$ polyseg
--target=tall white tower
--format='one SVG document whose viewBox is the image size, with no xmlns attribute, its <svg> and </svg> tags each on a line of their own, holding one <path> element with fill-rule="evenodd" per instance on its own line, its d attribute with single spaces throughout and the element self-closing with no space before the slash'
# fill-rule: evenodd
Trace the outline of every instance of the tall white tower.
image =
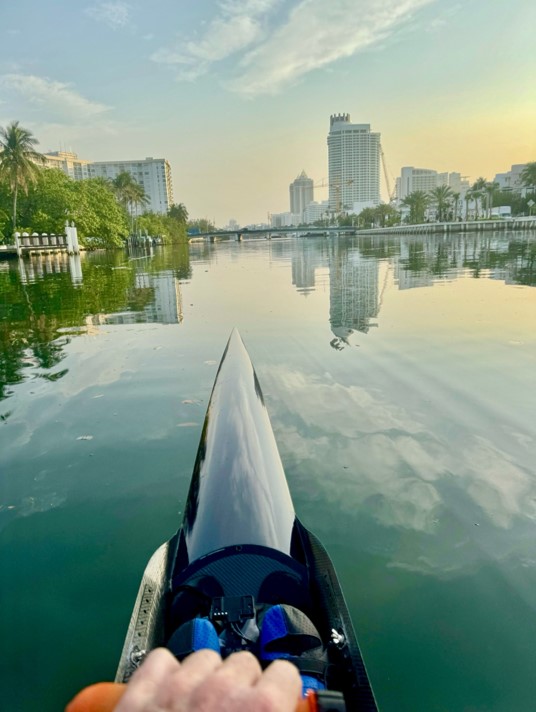
<svg viewBox="0 0 536 712">
<path fill-rule="evenodd" d="M 380 201 L 380 133 L 371 132 L 369 124 L 352 124 L 349 114 L 338 114 L 330 116 L 330 131 L 327 138 L 329 170 L 329 209 L 335 211 L 349 211 L 360 212 L 363 208 L 378 205 Z"/>
</svg>

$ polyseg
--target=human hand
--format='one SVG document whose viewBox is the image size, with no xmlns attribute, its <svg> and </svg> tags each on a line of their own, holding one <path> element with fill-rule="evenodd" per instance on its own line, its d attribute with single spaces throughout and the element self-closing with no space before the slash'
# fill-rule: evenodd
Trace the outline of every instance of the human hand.
<svg viewBox="0 0 536 712">
<path fill-rule="evenodd" d="M 294 712 L 301 695 L 301 679 L 297 670 L 291 663 L 276 659 L 264 672 L 254 656 L 248 652 L 235 653 L 224 660 L 213 650 L 201 650 L 191 655 L 181 663 L 166 649 L 160 648 L 152 651 L 131 679 L 114 712 Z"/>
</svg>

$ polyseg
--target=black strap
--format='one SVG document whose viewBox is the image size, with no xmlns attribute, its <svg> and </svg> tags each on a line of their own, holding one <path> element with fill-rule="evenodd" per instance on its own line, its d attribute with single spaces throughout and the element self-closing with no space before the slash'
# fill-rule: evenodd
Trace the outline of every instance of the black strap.
<svg viewBox="0 0 536 712">
<path fill-rule="evenodd" d="M 311 658 L 302 658 L 295 656 L 289 656 L 287 657 L 275 658 L 271 660 L 261 660 L 261 666 L 265 668 L 276 659 L 286 660 L 296 666 L 301 673 L 313 675 L 325 680 L 327 669 L 332 666 L 322 660 Z"/>
</svg>

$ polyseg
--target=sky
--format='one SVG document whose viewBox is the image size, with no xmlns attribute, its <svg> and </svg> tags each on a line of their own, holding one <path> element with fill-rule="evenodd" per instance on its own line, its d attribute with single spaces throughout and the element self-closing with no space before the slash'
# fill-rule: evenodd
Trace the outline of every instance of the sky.
<svg viewBox="0 0 536 712">
<path fill-rule="evenodd" d="M 392 185 L 403 165 L 458 172 L 472 180 L 482 175 L 489 180 L 513 164 L 536 160 L 536 2 L 529 0 L 150 0 L 0 0 L 0 127 L 15 119 L 35 134 L 41 151 L 74 150 L 81 158 L 98 161 L 165 157 L 171 163 L 175 202 L 184 202 L 192 218 L 209 218 L 222 227 L 232 218 L 242 224 L 266 222 L 268 214 L 290 210 L 288 185 L 303 170 L 318 183 L 327 178 L 327 136 L 331 113 L 349 113 L 354 123 L 368 123 L 379 132 Z M 316 188 L 315 200 L 327 199 L 327 188 Z M 382 196 L 388 199 L 384 178 Z"/>
</svg>

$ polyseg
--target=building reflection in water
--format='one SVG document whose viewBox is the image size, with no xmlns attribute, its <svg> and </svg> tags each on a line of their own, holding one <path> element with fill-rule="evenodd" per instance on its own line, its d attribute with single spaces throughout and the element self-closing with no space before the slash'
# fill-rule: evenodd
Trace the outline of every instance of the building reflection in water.
<svg viewBox="0 0 536 712">
<path fill-rule="evenodd" d="M 330 312 L 329 317 L 333 337 L 330 345 L 339 350 L 345 347 L 354 332 L 366 333 L 377 324 L 388 273 L 380 279 L 380 264 L 384 263 L 393 269 L 394 283 L 400 290 L 430 287 L 437 283 L 469 276 L 503 281 L 508 284 L 536 285 L 536 243 L 527 235 L 507 236 L 503 235 L 401 236 L 378 235 L 371 238 L 351 239 L 343 238 L 295 240 L 292 255 L 292 282 L 298 292 L 306 295 L 314 290 L 319 268 L 329 269 Z"/>
<path fill-rule="evenodd" d="M 376 321 L 379 310 L 379 262 L 377 258 L 363 257 L 357 249 L 349 250 L 337 240 L 331 243 L 330 258 L 330 319 L 331 329 L 335 338 L 330 342 L 333 347 L 339 349 L 348 343 L 348 338 L 356 331 L 367 333 L 372 326 L 378 326 Z"/>
<path fill-rule="evenodd" d="M 135 276 L 135 289 L 138 294 L 146 294 L 148 298 L 142 309 L 117 312 L 107 314 L 101 313 L 91 315 L 86 318 L 86 326 L 110 325 L 146 323 L 174 324 L 183 322 L 182 297 L 181 293 L 180 282 L 172 270 L 166 270 L 158 273 L 138 272 Z"/>
</svg>

